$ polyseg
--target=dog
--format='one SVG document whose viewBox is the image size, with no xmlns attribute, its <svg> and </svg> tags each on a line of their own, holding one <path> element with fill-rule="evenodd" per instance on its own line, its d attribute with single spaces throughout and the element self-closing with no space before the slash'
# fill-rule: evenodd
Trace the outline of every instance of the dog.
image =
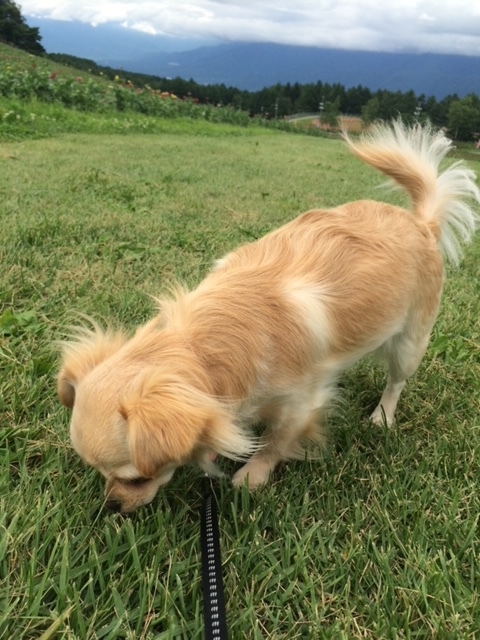
<svg viewBox="0 0 480 640">
<path fill-rule="evenodd" d="M 233 476 L 233 483 L 254 488 L 267 482 L 279 461 L 302 457 L 305 440 L 324 441 L 321 414 L 333 396 L 338 376 L 365 354 L 378 351 L 386 359 L 388 377 L 385 390 L 370 419 L 375 423 L 392 425 L 399 397 L 407 379 L 415 372 L 425 352 L 439 306 L 444 276 L 444 259 L 459 264 L 462 244 L 470 242 L 480 220 L 472 205 L 480 201 L 474 173 L 460 160 L 440 172 L 439 166 L 453 144 L 429 125 L 408 126 L 397 120 L 389 125 L 379 124 L 356 142 L 345 133 L 343 137 L 354 156 L 391 178 L 411 198 L 410 210 L 377 201 L 356 201 L 326 210 L 311 210 L 255 242 L 242 246 L 221 259 L 196 289 L 189 291 L 179 287 L 171 295 L 159 300 L 159 314 L 129 337 L 122 332 L 83 329 L 63 345 L 58 382 L 59 401 L 72 410 L 70 434 L 73 447 L 83 460 L 104 475 L 106 507 L 125 513 L 150 502 L 179 466 L 193 461 L 209 474 L 218 471 L 213 460 L 219 454 L 245 463 Z M 251 426 L 261 422 L 266 430 L 258 440 L 252 435 Z"/>
</svg>

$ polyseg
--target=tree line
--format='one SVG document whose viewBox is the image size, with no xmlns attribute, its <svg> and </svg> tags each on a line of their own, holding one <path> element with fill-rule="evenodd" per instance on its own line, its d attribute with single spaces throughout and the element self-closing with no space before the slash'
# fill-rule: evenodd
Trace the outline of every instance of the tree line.
<svg viewBox="0 0 480 640">
<path fill-rule="evenodd" d="M 187 97 L 198 102 L 232 107 L 247 112 L 253 117 L 262 117 L 268 119 L 281 119 L 297 113 L 319 113 L 322 121 L 335 125 L 339 114 L 360 116 L 366 124 L 379 119 L 387 120 L 400 116 L 407 121 L 428 119 L 436 126 L 446 128 L 454 139 L 469 141 L 480 137 L 480 98 L 473 93 L 461 99 L 456 93 L 438 101 L 434 96 L 416 95 L 412 90 L 404 93 L 385 90 L 372 91 L 360 85 L 356 87 L 346 88 L 340 84 L 329 84 L 320 82 L 305 84 L 293 83 L 279 84 L 254 92 L 228 87 L 223 84 L 215 85 L 202 85 L 182 78 L 168 79 L 101 66 L 90 60 L 64 54 L 48 54 L 48 57 L 60 63 L 112 79 L 119 76 L 125 81 L 129 81 L 138 87 L 148 86 L 155 90 L 165 91 L 181 97 Z M 39 29 L 28 27 L 17 4 L 11 0 L 0 0 L 0 40 L 36 55 L 47 55 L 42 45 Z"/>
</svg>

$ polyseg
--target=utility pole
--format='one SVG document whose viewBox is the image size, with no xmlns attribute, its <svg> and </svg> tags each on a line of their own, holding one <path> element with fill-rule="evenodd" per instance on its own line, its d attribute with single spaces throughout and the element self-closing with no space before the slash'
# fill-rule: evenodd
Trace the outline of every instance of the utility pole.
<svg viewBox="0 0 480 640">
<path fill-rule="evenodd" d="M 324 109 L 324 99 L 322 96 L 322 100 L 319 103 L 319 110 L 320 114 L 319 119 L 321 123 L 322 114 Z"/>
</svg>

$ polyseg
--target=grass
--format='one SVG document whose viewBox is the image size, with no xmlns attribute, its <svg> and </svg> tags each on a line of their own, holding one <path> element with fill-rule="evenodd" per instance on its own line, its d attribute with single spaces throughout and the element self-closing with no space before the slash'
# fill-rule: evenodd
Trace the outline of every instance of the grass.
<svg viewBox="0 0 480 640">
<path fill-rule="evenodd" d="M 68 76 L 72 78 L 79 77 L 86 79 L 90 78 L 91 74 L 82 71 L 65 65 L 59 64 L 46 57 L 30 54 L 19 48 L 5 44 L 4 42 L 0 42 L 0 62 L 2 67 L 23 71 L 27 68 L 35 67 L 40 71 L 47 71 L 50 73 L 57 73 Z"/>
<path fill-rule="evenodd" d="M 194 468 L 181 469 L 154 503 L 127 517 L 102 510 L 102 482 L 94 471 L 86 469 L 68 444 L 68 412 L 59 406 L 55 392 L 57 357 L 53 343 L 63 336 L 79 311 L 132 329 L 155 312 L 149 295 L 161 294 L 176 277 L 194 286 L 214 259 L 240 243 L 254 239 L 306 209 L 363 197 L 383 197 L 376 187 L 383 179 L 348 155 L 339 141 L 288 135 L 272 131 L 176 120 L 158 122 L 152 135 L 76 134 L 2 144 L 0 151 L 0 214 L 2 227 L 0 293 L 0 453 L 2 460 L 0 471 L 0 639 L 202 639 L 199 533 L 200 477 Z M 476 639 L 480 605 L 478 516 L 480 512 L 480 343 L 478 286 L 480 243 L 477 238 L 460 269 L 449 274 L 441 311 L 427 356 L 402 397 L 395 429 L 374 429 L 366 418 L 378 399 L 385 378 L 379 366 L 363 361 L 342 378 L 343 402 L 330 418 L 331 444 L 324 460 L 281 466 L 269 486 L 253 494 L 221 483 L 218 493 L 228 619 L 232 639 Z"/>
</svg>

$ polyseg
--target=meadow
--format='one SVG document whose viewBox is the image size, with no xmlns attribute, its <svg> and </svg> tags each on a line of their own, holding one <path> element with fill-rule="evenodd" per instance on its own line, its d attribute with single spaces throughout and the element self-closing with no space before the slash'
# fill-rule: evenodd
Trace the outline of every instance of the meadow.
<svg viewBox="0 0 480 640">
<path fill-rule="evenodd" d="M 118 114 L 69 112 L 57 105 L 46 105 L 64 116 L 41 140 L 33 131 L 13 140 L 9 129 L 0 146 L 0 265 L 0 639 L 199 640 L 203 635 L 200 570 L 199 519 L 202 485 L 198 469 L 182 468 L 152 504 L 127 517 L 104 510 L 102 481 L 96 472 L 85 468 L 68 443 L 68 411 L 59 405 L 54 386 L 59 357 L 55 346 L 84 313 L 105 324 L 133 329 L 156 312 L 151 296 L 165 293 L 175 279 L 194 287 L 216 258 L 241 243 L 251 241 L 311 207 L 329 207 L 347 200 L 368 197 L 402 201 L 400 196 L 379 190 L 382 178 L 350 156 L 340 141 L 189 118 L 164 119 L 127 112 L 121 118 L 145 125 L 115 130 Z M 329 416 L 330 443 L 322 460 L 284 464 L 274 475 L 270 484 L 254 493 L 233 489 L 226 478 L 217 490 L 229 630 L 232 640 L 471 639 L 478 637 L 480 614 L 479 536 L 480 420 L 479 234 L 458 270 L 449 269 L 441 310 L 426 357 L 400 400 L 397 425 L 391 429 L 373 427 L 368 419 L 385 382 L 381 366 L 369 359 L 355 366 L 341 379 L 341 400 Z M 224 460 L 223 469 L 230 475 L 237 465 Z M 18 103 L 26 112 L 38 103 Z M 480 172 L 480 163 L 471 155 L 471 166 Z"/>
</svg>

